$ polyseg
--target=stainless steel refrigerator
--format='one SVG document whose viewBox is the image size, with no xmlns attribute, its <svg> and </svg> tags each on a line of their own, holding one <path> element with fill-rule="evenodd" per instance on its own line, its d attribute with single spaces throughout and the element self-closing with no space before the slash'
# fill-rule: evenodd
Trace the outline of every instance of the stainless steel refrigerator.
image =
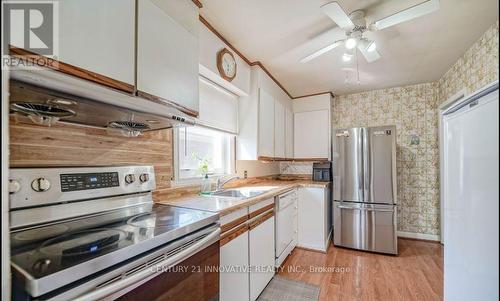
<svg viewBox="0 0 500 301">
<path fill-rule="evenodd" d="M 397 221 L 396 144 L 396 126 L 381 126 L 376 127 L 341 129 L 335 131 L 333 150 L 335 155 L 334 162 L 333 207 L 334 234 L 333 239 L 334 245 L 363 250 L 393 254 L 397 254 L 397 238 L 396 233 Z"/>
</svg>

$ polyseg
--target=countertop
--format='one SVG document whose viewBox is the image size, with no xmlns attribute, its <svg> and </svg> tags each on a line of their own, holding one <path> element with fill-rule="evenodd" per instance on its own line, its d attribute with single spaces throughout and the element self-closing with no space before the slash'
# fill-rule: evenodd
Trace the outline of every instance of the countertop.
<svg viewBox="0 0 500 301">
<path fill-rule="evenodd" d="M 314 187 L 325 188 L 329 186 L 330 182 L 319 182 L 308 180 L 266 180 L 247 184 L 227 187 L 226 189 L 239 188 L 251 188 L 265 189 L 267 191 L 254 197 L 244 198 L 223 197 L 211 196 L 204 196 L 196 194 L 181 197 L 157 202 L 161 204 L 183 207 L 207 211 L 217 212 L 221 217 L 241 208 L 250 206 L 298 187 Z"/>
</svg>

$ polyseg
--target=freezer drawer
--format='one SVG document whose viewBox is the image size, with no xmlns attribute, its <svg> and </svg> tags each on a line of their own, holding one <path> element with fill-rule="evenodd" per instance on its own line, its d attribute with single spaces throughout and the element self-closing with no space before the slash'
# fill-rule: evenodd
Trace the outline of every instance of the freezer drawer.
<svg viewBox="0 0 500 301">
<path fill-rule="evenodd" d="M 358 203 L 340 202 L 335 201 L 333 206 L 334 224 L 334 245 L 363 250 L 393 254 L 397 254 L 396 217 L 396 205 L 379 205 Z"/>
</svg>

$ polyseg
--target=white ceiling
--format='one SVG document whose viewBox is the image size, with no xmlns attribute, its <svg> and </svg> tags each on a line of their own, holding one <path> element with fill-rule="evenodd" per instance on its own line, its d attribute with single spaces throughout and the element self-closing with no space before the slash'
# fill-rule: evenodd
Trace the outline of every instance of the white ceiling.
<svg viewBox="0 0 500 301">
<path fill-rule="evenodd" d="M 204 0 L 201 15 L 251 61 L 261 61 L 285 88 L 294 96 L 330 91 L 338 95 L 411 84 L 434 81 L 440 78 L 458 59 L 498 18 L 499 0 L 440 0 L 440 10 L 428 15 L 376 32 L 371 37 L 376 41 L 378 50 L 383 58 L 373 63 L 368 63 L 359 55 L 359 65 L 361 85 L 356 85 L 354 79 L 355 73 L 351 72 L 351 84 L 345 84 L 345 69 L 354 67 L 342 62 L 341 58 L 344 48 L 340 47 L 308 63 L 303 64 L 298 61 L 305 56 L 343 36 L 342 32 L 319 8 L 329 0 Z M 337 0 L 347 13 L 360 9 L 365 10 L 367 22 L 371 22 L 424 1 L 420 0 Z"/>
</svg>

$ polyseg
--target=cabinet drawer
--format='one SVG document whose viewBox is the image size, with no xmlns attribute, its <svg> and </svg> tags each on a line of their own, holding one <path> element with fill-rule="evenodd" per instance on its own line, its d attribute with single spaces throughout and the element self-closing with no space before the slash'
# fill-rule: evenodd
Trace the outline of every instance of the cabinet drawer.
<svg viewBox="0 0 500 301">
<path fill-rule="evenodd" d="M 249 217 L 250 219 L 255 217 L 269 210 L 274 208 L 274 198 L 270 198 L 256 204 L 249 206 L 248 210 L 249 212 Z"/>
<path fill-rule="evenodd" d="M 222 233 L 223 233 L 244 223 L 248 220 L 248 208 L 246 207 L 230 213 L 221 217 L 220 219 L 221 229 Z"/>
</svg>

